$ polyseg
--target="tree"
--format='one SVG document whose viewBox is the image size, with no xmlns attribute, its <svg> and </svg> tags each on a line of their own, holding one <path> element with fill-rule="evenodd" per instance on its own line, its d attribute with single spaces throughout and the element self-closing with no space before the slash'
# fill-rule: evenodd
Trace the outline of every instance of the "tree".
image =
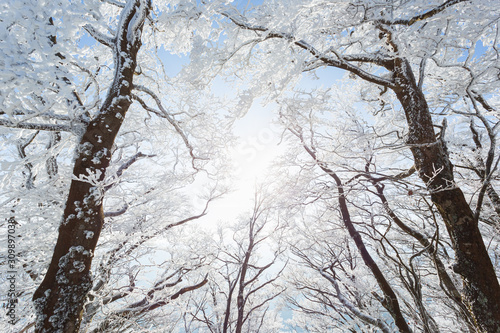
<svg viewBox="0 0 500 333">
<path fill-rule="evenodd" d="M 302 194 L 295 194 L 291 209 L 302 211 L 289 239 L 298 264 L 308 269 L 289 278 L 302 297 L 288 297 L 292 308 L 307 315 L 316 317 L 317 328 L 306 318 L 302 327 L 314 331 L 337 328 L 341 331 L 376 327 L 384 331 L 391 331 L 391 325 L 398 325 L 399 330 L 417 329 L 426 332 L 436 332 L 443 330 L 474 331 L 473 321 L 462 303 L 456 276 L 450 269 L 449 240 L 441 231 L 441 222 L 432 216 L 438 213 L 426 202 L 424 184 L 419 184 L 413 167 L 407 167 L 408 160 L 403 150 L 393 151 L 399 138 L 395 130 L 384 130 L 388 121 L 374 122 L 370 119 L 360 120 L 359 116 L 366 109 L 356 110 L 348 105 L 355 95 L 351 90 L 345 102 L 338 99 L 346 93 L 332 88 L 325 91 L 318 89 L 311 93 L 299 92 L 283 100 L 280 111 L 281 119 L 299 145 L 287 159 L 287 164 L 301 168 L 289 175 L 295 184 L 300 179 L 299 185 L 286 185 L 296 187 L 292 194 L 302 189 Z M 399 122 L 386 113 L 385 117 L 392 118 L 389 126 L 394 127 Z M 411 320 L 412 325 L 404 325 Z"/>
<path fill-rule="evenodd" d="M 33 297 L 37 312 L 36 332 L 92 330 L 133 331 L 156 325 L 155 314 L 185 320 L 186 325 L 224 331 L 260 328 L 245 318 L 267 318 L 264 310 L 277 294 L 252 298 L 277 281 L 279 274 L 260 281 L 277 257 L 263 263 L 252 262 L 261 234 L 262 211 L 257 203 L 248 229 L 236 231 L 237 244 L 231 249 L 222 241 L 218 255 L 199 243 L 178 251 L 160 239 L 175 236 L 186 239 L 179 226 L 200 218 L 221 191 L 211 190 L 198 211 L 185 204 L 199 178 L 215 183 L 226 170 L 221 152 L 231 140 L 226 131 L 234 117 L 244 114 L 255 98 L 276 102 L 284 140 L 295 145 L 280 168 L 279 179 L 286 179 L 280 193 L 290 190 L 286 203 L 288 220 L 295 219 L 318 232 L 289 236 L 294 263 L 304 270 L 303 276 L 290 275 L 299 296 L 290 299 L 291 307 L 319 321 L 313 325 L 303 321 L 296 324 L 314 330 L 339 329 L 420 331 L 433 332 L 452 326 L 458 330 L 497 332 L 500 325 L 500 289 L 498 278 L 500 251 L 497 144 L 499 71 L 498 31 L 500 14 L 493 0 L 373 1 L 266 1 L 256 7 L 223 1 L 182 1 L 153 4 L 147 0 L 92 0 L 81 2 L 10 2 L 2 5 L 0 60 L 2 64 L 0 118 L 3 151 L 1 207 L 8 219 L 22 228 L 18 258 L 22 270 L 17 297 L 25 299 Z M 221 103 L 209 84 L 219 75 L 242 88 L 235 101 Z M 175 78 L 168 76 L 167 52 L 190 54 L 191 62 Z M 294 88 L 308 73 L 327 83 L 331 90 Z M 194 310 L 184 311 L 178 303 L 180 296 L 194 290 L 206 292 L 192 296 Z M 25 332 L 33 322 L 31 305 L 24 302 L 22 328 Z M 213 262 L 228 270 L 217 279 L 208 271 Z M 168 257 L 159 265 L 153 257 Z"/>
<path fill-rule="evenodd" d="M 22 294 L 32 293 L 37 312 L 36 332 L 58 331 L 78 332 L 84 312 L 84 303 L 90 302 L 86 316 L 95 316 L 92 301 L 102 299 L 98 293 L 115 267 L 108 267 L 92 280 L 91 267 L 105 219 L 128 213 L 126 221 L 138 227 L 145 227 L 160 217 L 149 218 L 145 209 L 143 219 L 133 217 L 137 208 L 155 204 L 147 195 L 165 191 L 159 198 L 166 199 L 166 194 L 190 183 L 217 149 L 215 125 L 221 120 L 207 115 L 216 108 L 221 115 L 220 104 L 214 101 L 200 113 L 198 103 L 204 103 L 203 92 L 194 93 L 180 83 L 169 91 L 182 97 L 175 101 L 166 101 L 169 77 L 157 68 L 165 68 L 158 54 L 156 35 L 186 12 L 183 6 L 164 7 L 152 18 L 152 2 L 145 0 L 132 0 L 125 3 L 114 1 L 88 1 L 80 3 L 21 2 L 25 15 L 10 15 L 9 3 L 2 5 L 5 40 L 11 47 L 2 48 L 2 59 L 8 69 L 2 79 L 4 86 L 0 115 L 3 134 L 11 143 L 19 139 L 18 158 L 24 166 L 24 181 L 6 183 L 15 191 L 8 194 L 7 202 L 13 202 L 12 213 L 19 217 L 34 216 L 30 219 L 42 227 L 38 230 L 33 229 L 23 235 L 38 249 L 33 259 L 28 251 L 22 253 L 25 268 L 30 277 Z M 143 232 L 139 239 L 129 239 L 102 247 L 116 254 L 121 251 L 134 256 L 134 250 L 172 227 L 202 216 L 206 210 L 197 215 L 179 207 L 155 210 L 170 213 L 172 218 L 165 218 L 149 233 Z M 142 135 L 171 141 L 162 152 L 167 154 L 158 158 Z M 148 168 L 159 176 L 156 180 L 133 169 L 146 159 L 156 159 L 157 168 Z M 181 35 L 164 37 L 163 45 L 176 44 L 176 52 L 181 52 L 190 41 Z M 144 183 L 133 190 L 122 175 L 132 172 L 140 175 Z M 179 289 L 171 295 L 171 300 L 205 282 L 202 278 L 191 285 L 178 284 Z M 54 227 L 59 227 L 54 251 L 39 238 L 53 235 Z M 134 101 L 146 111 L 139 116 L 128 112 Z M 155 52 L 144 54 L 138 53 L 143 44 Z M 31 286 L 35 280 L 41 282 L 34 294 Z M 45 274 L 43 268 L 52 253 L 52 259 Z M 180 25 L 189 33 L 189 20 Z M 62 214 L 61 224 L 57 226 L 57 214 Z M 198 133 L 187 133 L 191 128 L 199 128 Z M 165 285 L 168 278 L 162 277 L 158 283 Z M 47 173 L 39 171 L 46 161 Z M 109 264 L 120 264 L 115 256 Z M 207 202 L 218 196 L 214 191 Z M 176 267 L 184 272 L 193 268 Z M 207 169 L 208 178 L 216 175 Z M 38 233 L 44 229 L 49 231 L 48 235 Z M 137 200 L 140 195 L 146 196 L 145 200 Z M 27 204 L 20 208 L 20 199 Z M 160 163 L 170 163 L 168 169 Z M 160 291 L 157 284 L 152 291 Z M 62 164 L 65 168 L 57 173 Z M 155 128 L 163 131 L 154 133 Z"/>
<path fill-rule="evenodd" d="M 78 330 L 85 297 L 92 287 L 90 272 L 91 261 L 104 221 L 102 205 L 103 188 L 99 186 L 104 179 L 105 173 L 111 159 L 110 152 L 123 120 L 131 104 L 131 89 L 133 85 L 133 77 L 137 62 L 137 56 L 141 43 L 141 32 L 150 8 L 151 4 L 145 1 L 127 2 L 121 14 L 116 35 L 111 39 L 98 34 L 91 27 L 87 28 L 104 44 L 113 49 L 115 62 L 115 75 L 109 91 L 97 117 L 88 123 L 81 137 L 73 171 L 76 180 L 72 181 L 59 231 L 59 235 L 51 262 L 43 280 L 33 297 L 41 321 L 37 323 L 37 331 L 61 330 L 70 332 Z"/>
<path fill-rule="evenodd" d="M 284 291 L 284 287 L 279 284 L 279 280 L 286 265 L 281 262 L 284 249 L 279 236 L 284 229 L 275 219 L 273 212 L 276 208 L 273 204 L 271 196 L 262 190 L 255 192 L 253 209 L 248 219 L 242 215 L 240 219 L 232 228 L 220 229 L 217 244 L 218 249 L 214 263 L 215 268 L 204 294 L 192 297 L 193 309 L 187 315 L 189 324 L 186 331 L 206 330 L 210 332 L 224 333 L 229 332 L 277 332 L 279 323 L 275 323 L 277 313 L 272 308 L 277 306 L 273 304 Z"/>
<path fill-rule="evenodd" d="M 475 110 L 465 116 L 473 116 L 483 111 L 479 101 L 488 99 L 498 86 L 498 69 L 494 66 L 498 55 L 495 34 L 499 16 L 497 11 L 489 11 L 487 17 L 480 14 L 492 5 L 489 1 L 477 1 L 470 3 L 459 0 L 451 0 L 443 2 L 405 2 L 395 1 L 382 5 L 372 1 L 300 4 L 296 3 L 268 2 L 243 15 L 232 8 L 221 9 L 220 14 L 232 21 L 233 27 L 226 28 L 227 37 L 223 45 L 230 50 L 219 60 L 227 66 L 235 64 L 243 72 L 251 72 L 256 67 L 272 68 L 272 72 L 265 69 L 251 75 L 260 84 L 249 89 L 251 95 L 270 90 L 276 96 L 303 72 L 310 72 L 322 67 L 331 67 L 347 71 L 351 76 L 372 83 L 372 91 L 379 94 L 374 103 L 378 104 L 389 96 L 395 96 L 400 111 L 406 118 L 405 145 L 411 153 L 415 168 L 442 220 L 452 241 L 455 259 L 454 270 L 461 276 L 463 283 L 462 300 L 472 315 L 479 331 L 497 332 L 500 325 L 500 286 L 478 226 L 482 200 L 491 176 L 482 181 L 478 207 L 471 208 L 460 185 L 455 179 L 455 172 L 445 144 L 446 124 L 441 125 L 441 134 L 436 134 L 434 119 L 439 115 L 457 115 L 454 111 L 466 104 L 476 105 Z M 248 56 L 252 56 L 253 62 L 245 61 Z M 243 67 L 238 61 L 249 65 Z"/>
</svg>

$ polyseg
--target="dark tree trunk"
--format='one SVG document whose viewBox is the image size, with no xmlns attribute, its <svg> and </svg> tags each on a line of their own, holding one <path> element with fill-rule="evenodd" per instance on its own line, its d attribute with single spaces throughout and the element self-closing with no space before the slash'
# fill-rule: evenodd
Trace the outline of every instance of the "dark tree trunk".
<svg viewBox="0 0 500 333">
<path fill-rule="evenodd" d="M 496 333 L 500 332 L 500 286 L 473 213 L 466 200 L 462 191 L 454 184 L 453 167 L 447 154 L 443 140 L 436 138 L 429 109 L 423 94 L 417 85 L 409 63 L 404 59 L 396 59 L 394 63 L 394 69 L 396 84 L 395 92 L 405 112 L 409 128 L 408 143 L 414 157 L 415 166 L 421 179 L 426 183 L 427 188 L 430 192 L 432 201 L 436 206 L 445 223 L 455 251 L 456 262 L 453 268 L 462 278 L 464 287 L 462 298 L 475 320 L 478 328 L 481 332 Z"/>
<path fill-rule="evenodd" d="M 90 270 L 93 255 L 104 221 L 102 206 L 103 187 L 98 184 L 104 180 L 105 173 L 110 162 L 112 146 L 131 102 L 131 89 L 137 53 L 141 45 L 140 37 L 145 17 L 149 10 L 149 5 L 144 1 L 137 0 L 128 2 L 122 12 L 117 34 L 113 41 L 112 49 L 115 57 L 115 76 L 105 101 L 97 117 L 89 123 L 82 136 L 77 149 L 73 173 L 76 179 L 72 180 L 57 241 L 49 268 L 42 282 L 33 297 L 37 311 L 37 319 L 36 332 L 78 332 L 85 298 L 92 285 Z"/>
</svg>

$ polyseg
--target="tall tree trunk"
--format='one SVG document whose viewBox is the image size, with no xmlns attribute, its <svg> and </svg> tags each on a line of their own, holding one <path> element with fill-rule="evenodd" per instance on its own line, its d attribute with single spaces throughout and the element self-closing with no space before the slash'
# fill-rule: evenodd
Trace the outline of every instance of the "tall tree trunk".
<svg viewBox="0 0 500 333">
<path fill-rule="evenodd" d="M 141 45 L 141 34 L 145 18 L 149 12 L 150 4 L 148 0 L 130 0 L 122 11 L 116 36 L 110 40 L 115 59 L 115 76 L 105 100 L 97 117 L 89 123 L 80 140 L 76 153 L 76 158 L 73 171 L 74 179 L 72 180 L 57 241 L 51 262 L 43 281 L 33 296 L 37 312 L 36 332 L 78 332 L 85 298 L 92 285 L 90 270 L 93 255 L 102 227 L 104 219 L 102 207 L 103 191 L 102 183 L 111 158 L 111 148 L 132 100 L 130 96 L 137 53 Z"/>
<path fill-rule="evenodd" d="M 473 213 L 467 202 L 461 189 L 456 186 L 453 175 L 453 166 L 450 161 L 442 138 L 437 139 L 434 130 L 432 120 L 428 106 L 422 91 L 418 88 L 410 65 L 406 59 L 397 58 L 394 62 L 394 73 L 397 86 L 394 90 L 405 112 L 409 128 L 408 143 L 414 157 L 415 166 L 418 171 L 420 177 L 425 183 L 431 195 L 432 201 L 436 206 L 445 223 L 455 251 L 456 262 L 453 268 L 462 278 L 464 287 L 462 298 L 475 319 L 477 327 L 481 332 L 496 333 L 500 332 L 500 286 Z"/>
</svg>

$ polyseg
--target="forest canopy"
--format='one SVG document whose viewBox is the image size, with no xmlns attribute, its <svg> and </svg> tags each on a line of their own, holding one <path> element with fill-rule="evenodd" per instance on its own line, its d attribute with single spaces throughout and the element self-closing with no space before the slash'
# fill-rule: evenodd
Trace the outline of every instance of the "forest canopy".
<svg viewBox="0 0 500 333">
<path fill-rule="evenodd" d="M 498 130 L 500 122 L 500 7 L 495 0 L 332 0 L 197 1 L 105 0 L 61 1 L 8 0 L 0 4 L 0 143 L 1 147 L 0 172 L 1 311 L 0 331 L 9 332 L 472 332 L 500 333 L 500 219 Z"/>
</svg>

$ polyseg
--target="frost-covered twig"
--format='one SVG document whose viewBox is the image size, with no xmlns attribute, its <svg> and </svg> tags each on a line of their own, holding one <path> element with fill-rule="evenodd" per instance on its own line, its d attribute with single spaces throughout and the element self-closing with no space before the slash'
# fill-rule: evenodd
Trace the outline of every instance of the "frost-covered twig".
<svg viewBox="0 0 500 333">
<path fill-rule="evenodd" d="M 382 321 L 360 311 L 357 307 L 344 297 L 344 295 L 342 294 L 338 285 L 334 278 L 331 277 L 327 274 L 321 269 L 319 269 L 320 274 L 331 283 L 334 287 L 337 293 L 337 297 L 342 304 L 352 312 L 355 316 L 359 318 L 363 321 L 367 323 L 375 326 L 381 329 L 385 333 L 392 333 L 391 329 Z"/>
<path fill-rule="evenodd" d="M 101 0 L 103 1 L 110 4 L 114 5 L 120 8 L 124 8 L 126 5 L 126 3 L 124 3 L 114 0 Z"/>
<path fill-rule="evenodd" d="M 22 129 L 38 130 L 49 131 L 57 131 L 74 132 L 71 126 L 58 124 L 42 124 L 32 123 L 18 122 L 14 122 L 7 120 L 0 119 L 0 125 L 6 127 Z"/>
<path fill-rule="evenodd" d="M 388 20 L 385 19 L 377 20 L 378 23 L 389 25 L 403 25 L 410 26 L 417 22 L 430 18 L 443 11 L 447 8 L 454 5 L 462 2 L 466 2 L 471 0 L 449 0 L 444 3 L 428 11 L 408 19 L 404 19 Z"/>
<path fill-rule="evenodd" d="M 140 159 L 144 157 L 153 157 L 157 155 L 147 155 L 140 152 L 138 152 L 133 156 L 126 162 L 121 165 L 118 169 L 115 175 L 111 177 L 113 180 L 118 180 L 122 175 L 125 170 L 126 170 L 133 164 Z M 105 186 L 104 190 L 105 192 L 107 191 L 116 184 L 116 181 L 111 181 L 113 182 L 107 182 L 110 184 Z"/>
<path fill-rule="evenodd" d="M 194 149 L 186 135 L 178 123 L 167 111 L 163 106 L 161 101 L 159 97 L 155 93 L 149 89 L 143 86 L 135 85 L 132 87 L 136 90 L 141 91 L 147 94 L 154 99 L 160 111 L 160 112 L 152 108 L 145 103 L 139 96 L 133 95 L 132 97 L 139 102 L 144 109 L 166 119 L 173 126 L 176 131 L 181 137 L 189 151 L 189 153 L 192 159 L 192 167 L 196 170 L 200 170 L 195 164 L 195 160 L 206 160 L 206 158 L 199 157 L 194 154 Z"/>
<path fill-rule="evenodd" d="M 84 28 L 92 37 L 100 43 L 111 48 L 113 48 L 113 46 L 116 40 L 114 37 L 108 36 L 98 31 L 92 26 L 89 24 L 85 24 Z"/>
<path fill-rule="evenodd" d="M 322 61 L 326 65 L 346 70 L 370 82 L 385 86 L 390 88 L 394 88 L 395 84 L 393 80 L 380 77 L 369 73 L 347 61 L 351 56 L 340 57 L 340 55 L 336 53 L 336 58 L 331 57 L 326 55 L 326 52 L 322 52 L 318 50 L 313 46 L 304 40 L 300 39 L 300 40 L 291 34 L 271 30 L 262 26 L 253 25 L 247 22 L 244 17 L 238 15 L 239 17 L 228 12 L 221 12 L 220 14 L 226 17 L 239 27 L 246 30 L 265 33 L 264 34 L 265 39 L 278 38 L 286 40 L 307 51 L 317 59 Z M 363 58 L 359 58 L 367 62 L 371 57 L 371 61 L 379 61 L 383 58 L 378 58 L 374 56 L 366 56 Z M 333 52 L 333 49 L 328 49 L 327 52 Z"/>
</svg>

